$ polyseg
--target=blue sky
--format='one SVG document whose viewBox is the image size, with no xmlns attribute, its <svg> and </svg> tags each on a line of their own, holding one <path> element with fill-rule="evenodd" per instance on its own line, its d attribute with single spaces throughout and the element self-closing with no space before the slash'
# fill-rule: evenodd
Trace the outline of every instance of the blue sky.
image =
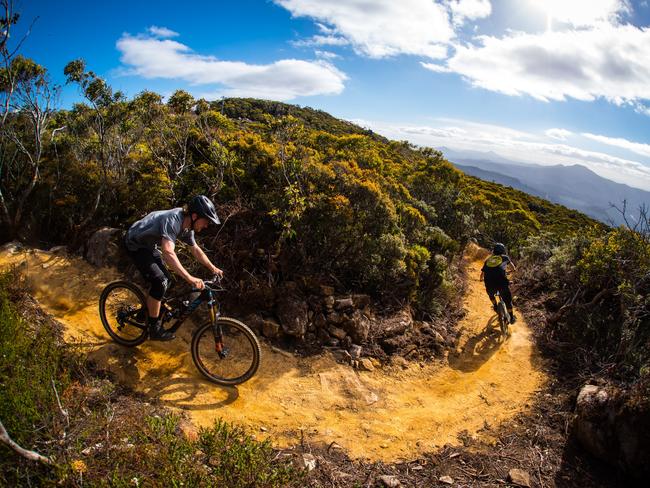
<svg viewBox="0 0 650 488">
<path fill-rule="evenodd" d="M 147 88 L 167 96 L 179 87 L 208 100 L 228 96 L 254 96 L 314 107 L 370 128 L 389 137 L 435 147 L 448 147 L 458 151 L 491 151 L 516 161 L 544 164 L 583 164 L 605 177 L 650 191 L 650 8 L 648 1 L 602 0 L 296 0 L 192 1 L 182 5 L 169 1 L 114 1 L 108 2 L 23 0 L 16 3 L 23 31 L 38 17 L 20 51 L 46 67 L 54 81 L 63 84 L 63 66 L 79 57 L 114 88 L 132 96 Z M 81 98 L 74 87 L 63 89 L 60 106 L 67 107 Z"/>
</svg>

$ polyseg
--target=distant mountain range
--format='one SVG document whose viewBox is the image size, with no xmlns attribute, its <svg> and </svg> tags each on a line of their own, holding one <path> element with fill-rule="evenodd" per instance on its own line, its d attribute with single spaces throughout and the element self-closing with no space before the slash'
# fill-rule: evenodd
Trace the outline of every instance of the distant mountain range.
<svg viewBox="0 0 650 488">
<path fill-rule="evenodd" d="M 622 209 L 622 201 L 627 201 L 627 221 L 633 224 L 638 216 L 638 210 L 641 205 L 650 206 L 650 192 L 638 189 L 603 178 L 584 166 L 578 164 L 567 166 L 559 165 L 547 166 L 512 162 L 492 152 L 483 153 L 474 151 L 461 152 L 442 147 L 437 149 L 442 151 L 446 159 L 466 174 L 514 188 L 582 212 L 607 224 L 619 225 L 624 223 L 623 217 L 619 211 L 613 208 L 612 203 Z"/>
</svg>

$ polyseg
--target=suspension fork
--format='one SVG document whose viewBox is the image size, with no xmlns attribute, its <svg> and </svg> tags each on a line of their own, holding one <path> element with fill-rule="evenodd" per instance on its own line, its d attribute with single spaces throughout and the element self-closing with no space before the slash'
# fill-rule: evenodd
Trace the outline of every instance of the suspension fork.
<svg viewBox="0 0 650 488">
<path fill-rule="evenodd" d="M 222 328 L 218 321 L 220 314 L 219 308 L 217 303 L 213 296 L 212 292 L 210 290 L 208 304 L 210 311 L 210 317 L 212 325 L 212 329 L 215 342 L 215 351 L 221 355 L 224 350 L 223 337 L 223 333 Z"/>
</svg>

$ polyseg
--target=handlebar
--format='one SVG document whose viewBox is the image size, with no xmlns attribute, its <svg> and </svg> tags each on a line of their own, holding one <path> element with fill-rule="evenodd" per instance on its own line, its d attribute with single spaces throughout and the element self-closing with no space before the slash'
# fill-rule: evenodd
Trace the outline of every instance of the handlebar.
<svg viewBox="0 0 650 488">
<path fill-rule="evenodd" d="M 213 291 L 221 291 L 225 289 L 221 286 L 222 277 L 219 275 L 214 275 L 211 280 L 205 280 L 203 281 L 205 288 L 209 288 Z M 192 292 L 197 292 L 202 291 L 193 287 Z"/>
</svg>

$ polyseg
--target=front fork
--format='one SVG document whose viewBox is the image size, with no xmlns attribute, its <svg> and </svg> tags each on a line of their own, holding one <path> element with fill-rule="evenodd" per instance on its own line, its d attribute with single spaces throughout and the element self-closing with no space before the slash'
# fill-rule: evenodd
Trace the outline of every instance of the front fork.
<svg viewBox="0 0 650 488">
<path fill-rule="evenodd" d="M 210 292 L 210 299 L 208 303 L 210 311 L 210 317 L 212 325 L 212 329 L 215 343 L 215 351 L 219 356 L 223 358 L 226 354 L 226 350 L 224 346 L 223 339 L 223 333 L 221 325 L 218 321 L 220 314 L 217 303 L 212 297 Z"/>
</svg>

